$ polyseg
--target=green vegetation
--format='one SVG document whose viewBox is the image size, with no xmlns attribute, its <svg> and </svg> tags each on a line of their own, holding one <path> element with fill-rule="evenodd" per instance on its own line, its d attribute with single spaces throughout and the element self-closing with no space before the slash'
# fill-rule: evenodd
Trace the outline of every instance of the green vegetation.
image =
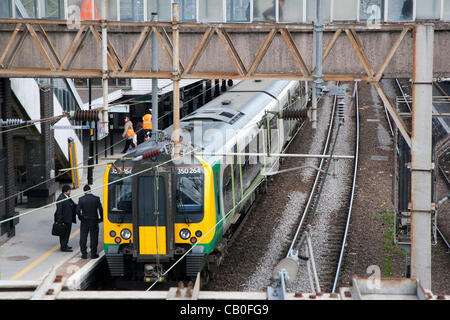
<svg viewBox="0 0 450 320">
<path fill-rule="evenodd" d="M 385 202 L 383 202 L 380 207 L 380 211 L 375 214 L 375 220 L 382 223 L 386 229 L 383 234 L 383 249 L 387 256 L 383 260 L 383 273 L 385 278 L 392 277 L 393 273 L 392 262 L 396 256 L 405 257 L 407 253 L 403 250 L 398 245 L 394 243 L 394 234 L 395 236 L 394 223 L 395 215 L 392 209 L 388 208 Z"/>
</svg>

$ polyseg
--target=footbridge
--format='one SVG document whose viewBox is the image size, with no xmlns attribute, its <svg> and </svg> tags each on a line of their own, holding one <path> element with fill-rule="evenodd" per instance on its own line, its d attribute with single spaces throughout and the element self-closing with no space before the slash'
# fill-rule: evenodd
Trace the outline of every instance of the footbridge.
<svg viewBox="0 0 450 320">
<path fill-rule="evenodd" d="M 314 118 L 317 96 L 315 92 L 323 81 L 367 81 L 373 84 L 411 150 L 412 275 L 417 277 L 426 289 L 431 287 L 431 186 L 433 166 L 431 162 L 432 82 L 450 77 L 450 63 L 447 55 L 450 44 L 450 1 L 390 0 L 207 0 L 162 1 L 88 0 L 79 1 L 65 0 L 2 1 L 0 25 L 0 77 L 15 78 L 102 78 L 105 98 L 101 119 L 108 129 L 107 87 L 109 78 L 166 78 L 174 80 L 174 147 L 180 142 L 177 134 L 179 127 L 179 80 L 185 78 L 224 79 L 252 79 L 271 78 L 294 79 L 313 82 L 313 103 L 311 109 Z M 413 85 L 412 128 L 406 126 L 380 84 L 381 78 L 411 78 Z M 160 49 L 157 69 L 152 68 L 152 37 L 157 38 L 154 42 Z M 88 4 L 93 9 L 91 19 L 82 19 L 81 6 Z M 29 18 L 22 18 L 14 7 L 19 4 L 29 11 Z"/>
</svg>

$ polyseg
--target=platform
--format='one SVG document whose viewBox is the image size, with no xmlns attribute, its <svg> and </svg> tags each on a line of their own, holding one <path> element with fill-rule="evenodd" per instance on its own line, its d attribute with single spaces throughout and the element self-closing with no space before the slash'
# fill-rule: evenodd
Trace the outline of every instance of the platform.
<svg viewBox="0 0 450 320">
<path fill-rule="evenodd" d="M 88 259 L 81 259 L 79 243 L 80 235 L 80 222 L 77 217 L 77 223 L 73 224 L 69 241 L 69 245 L 73 248 L 74 252 L 60 252 L 59 237 L 51 236 L 51 230 L 57 205 L 54 205 L 20 217 L 20 222 L 16 227 L 16 235 L 5 242 L 0 246 L 0 281 L 14 281 L 27 283 L 31 281 L 42 281 L 53 267 L 57 275 L 61 275 L 67 279 L 78 271 L 77 275 L 68 282 L 75 289 L 83 277 L 80 273 L 87 272 L 93 268 L 104 258 L 103 247 L 103 222 L 99 226 L 99 237 L 98 252 L 100 258 L 90 260 L 90 243 L 88 239 Z M 94 166 L 93 177 L 92 193 L 100 197 L 103 206 L 102 188 L 105 166 Z M 87 169 L 82 169 L 86 171 L 83 175 L 83 179 L 77 189 L 73 189 L 71 195 L 76 203 L 83 193 L 82 188 L 87 183 Z M 16 207 L 16 211 L 22 214 L 35 209 L 23 207 Z M 103 160 L 100 152 L 99 164 L 110 162 L 112 160 Z M 59 185 L 56 196 L 61 193 L 62 184 Z M 121 153 L 115 153 L 114 156 L 121 157 Z M 121 144 L 115 150 L 121 150 Z"/>
</svg>

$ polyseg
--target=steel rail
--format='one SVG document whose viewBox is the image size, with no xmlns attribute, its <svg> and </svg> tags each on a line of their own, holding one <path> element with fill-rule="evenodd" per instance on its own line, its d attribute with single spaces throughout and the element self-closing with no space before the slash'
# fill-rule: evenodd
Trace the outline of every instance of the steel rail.
<svg viewBox="0 0 450 320">
<path fill-rule="evenodd" d="M 354 171 L 353 175 L 352 190 L 350 198 L 350 203 L 347 216 L 347 220 L 341 249 L 337 268 L 332 290 L 332 293 L 334 293 L 336 289 L 339 278 L 339 274 L 341 269 L 344 252 L 346 244 L 349 227 L 350 223 L 353 204 L 355 194 L 357 173 L 358 171 L 359 142 L 359 110 L 358 87 L 358 82 L 355 82 L 354 96 L 355 102 L 356 121 L 355 158 Z"/>
<path fill-rule="evenodd" d="M 311 192 L 304 210 L 302 214 L 302 217 L 300 221 L 295 234 L 288 251 L 286 257 L 289 257 L 293 252 L 294 247 L 296 243 L 301 229 L 304 221 L 310 208 L 311 204 L 313 200 L 316 188 L 319 182 L 319 179 L 321 175 L 321 172 L 325 160 L 323 157 L 318 168 L 321 169 L 317 172 L 313 186 Z M 331 112 L 331 116 L 329 124 L 328 132 L 325 144 L 323 150 L 323 156 L 327 153 L 328 148 L 331 137 L 335 114 L 335 110 L 337 105 L 337 96 L 334 97 L 333 107 Z"/>
</svg>

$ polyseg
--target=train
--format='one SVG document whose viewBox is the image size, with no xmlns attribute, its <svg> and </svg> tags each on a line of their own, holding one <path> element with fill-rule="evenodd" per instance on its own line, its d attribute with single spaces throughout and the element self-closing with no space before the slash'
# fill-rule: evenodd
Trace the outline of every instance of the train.
<svg viewBox="0 0 450 320">
<path fill-rule="evenodd" d="M 179 156 L 174 158 L 174 146 L 172 140 L 173 126 L 168 127 L 155 137 L 139 145 L 107 167 L 104 176 L 103 200 L 104 204 L 103 238 L 105 254 L 111 277 L 146 282 L 194 279 L 199 273 L 203 284 L 207 283 L 215 273 L 226 252 L 229 241 L 258 195 L 265 191 L 268 173 L 278 170 L 280 158 L 269 155 L 282 153 L 285 147 L 298 129 L 301 119 L 284 119 L 279 116 L 280 111 L 306 109 L 307 99 L 307 83 L 299 81 L 275 80 L 243 80 L 224 93 L 180 120 L 180 133 L 181 139 Z"/>
</svg>

